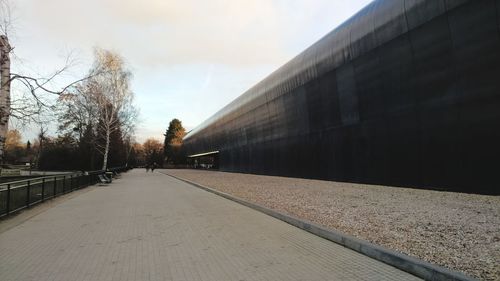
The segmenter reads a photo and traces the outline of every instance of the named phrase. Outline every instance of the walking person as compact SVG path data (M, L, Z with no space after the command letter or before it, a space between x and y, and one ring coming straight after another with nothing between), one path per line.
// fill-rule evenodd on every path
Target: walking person
M146 172L149 172L150 166L149 164L146 164Z
M152 172L154 172L154 168L155 169L157 165L156 162L154 162L151 167Z

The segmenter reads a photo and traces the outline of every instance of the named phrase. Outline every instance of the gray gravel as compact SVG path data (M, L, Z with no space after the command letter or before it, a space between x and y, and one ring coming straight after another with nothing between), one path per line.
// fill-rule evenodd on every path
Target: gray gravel
M315 180L197 170L163 170L167 173L184 178L255 203L293 215L374 243L466 274L484 280L500 280L500 197L413 189Z

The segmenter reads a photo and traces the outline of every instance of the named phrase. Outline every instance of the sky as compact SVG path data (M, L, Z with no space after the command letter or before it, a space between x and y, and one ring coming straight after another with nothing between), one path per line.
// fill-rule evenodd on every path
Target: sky
M71 69L56 82L62 85L84 75L90 67L94 46L120 52L133 74L132 87L135 94L135 102L141 111L135 139L140 142L151 137L162 140L170 119L179 118L187 130L193 129L224 106L311 45L368 4L371 0L144 0L11 0L13 20L12 25L13 29L9 36L11 43L16 49L12 67L14 71L41 76L47 76L62 66L69 53L76 60ZM21 129L25 138L34 138L37 130L29 126ZM53 129L52 134L58 133Z

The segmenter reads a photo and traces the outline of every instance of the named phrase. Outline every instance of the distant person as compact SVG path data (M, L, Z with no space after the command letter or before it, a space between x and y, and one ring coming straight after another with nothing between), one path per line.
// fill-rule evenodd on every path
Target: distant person
M148 163L146 166L146 172L149 172L150 167Z
M155 170L157 166L156 162L154 162L151 167L152 172L154 172L154 168Z

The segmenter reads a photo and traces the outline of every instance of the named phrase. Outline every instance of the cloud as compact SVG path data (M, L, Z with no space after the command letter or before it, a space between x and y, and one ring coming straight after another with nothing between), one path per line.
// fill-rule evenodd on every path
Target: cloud
M16 0L17 35L16 53L33 65L40 66L40 73L50 73L60 62L56 55L62 49L79 49L83 65L75 69L85 74L92 59L92 47L97 46L118 51L124 57L134 73L133 88L137 95L137 101L143 121L136 132L141 140L150 136L160 136L172 118L180 118L186 127L192 128L198 124L320 38L371 0L197 0Z
M105 0L70 1L66 0L19 0L21 8L28 11L23 17L30 20L45 35L63 41L67 44L89 48L95 45L118 50L132 62L154 66L201 63L230 65L236 67L250 67L263 64L279 65L284 63L349 16L359 8L359 2L366 2L370 0L348 1L317 0L313 1L287 0ZM324 28L317 28L319 22Z
M223 0L201 1L190 0L180 1L156 0L145 1L123 0L89 0L85 1L46 0L42 1L30 1L30 20L36 21L40 29L49 30L53 37L66 39L78 45L98 45L108 48L118 48L129 58L150 64L214 63L238 66L248 66L262 64L282 63L291 56L285 49L285 24L273 1L261 0L247 0L231 1Z

